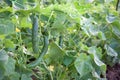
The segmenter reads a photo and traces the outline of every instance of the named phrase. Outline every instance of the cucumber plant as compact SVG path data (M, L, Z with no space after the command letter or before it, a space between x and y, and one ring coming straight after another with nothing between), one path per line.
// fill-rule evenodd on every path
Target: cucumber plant
M106 75L107 65L114 65L115 63L119 63L120 59L120 54L119 56L120 48L120 30L119 5L116 5L117 1L120 1L120 0L90 0L60 0L62 1L54 0L46 0L48 1L40 0L1 0L0 3L0 64L1 62L0 69L0 80L20 80L18 79L25 80L74 80L106 80ZM19 31L15 31L15 27L19 29ZM35 79L33 78L33 74L37 78ZM41 41L39 41L39 36L40 38ZM114 8L116 7L118 11ZM36 54L39 55L40 56L36 56ZM51 79L49 78L51 75Z

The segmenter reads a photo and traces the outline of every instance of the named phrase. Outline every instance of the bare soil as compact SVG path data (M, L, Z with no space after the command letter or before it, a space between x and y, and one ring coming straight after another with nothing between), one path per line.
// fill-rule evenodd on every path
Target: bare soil
M120 80L120 64L116 63L118 64L115 64L115 65L111 67L112 66L107 66L107 69L106 74L107 80Z

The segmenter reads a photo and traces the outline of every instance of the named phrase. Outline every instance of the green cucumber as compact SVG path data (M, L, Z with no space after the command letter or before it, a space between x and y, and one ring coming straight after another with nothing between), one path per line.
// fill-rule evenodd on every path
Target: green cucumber
M38 21L38 17L35 15L33 15L32 22L32 45L33 51L34 53L38 53L39 51L39 46L38 33L38 24L39 26Z
M117 0L116 7L116 11L119 11L120 9L119 10L120 6L120 0Z
M59 37L59 45L62 49L63 40L63 36L61 34Z
M43 57L46 53L48 51L48 47L49 43L48 35L43 35L44 40L44 44L40 54L39 58L35 60L36 61L29 63L31 64L26 65L29 67L34 67L38 65L41 61Z

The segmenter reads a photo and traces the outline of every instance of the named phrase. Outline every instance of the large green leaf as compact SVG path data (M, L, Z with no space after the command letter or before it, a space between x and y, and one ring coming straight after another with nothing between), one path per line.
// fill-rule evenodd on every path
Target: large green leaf
M62 62L62 61L64 57L62 57L66 54L65 53L56 43L52 42L50 44L50 49L49 47L48 54L46 56L46 60L48 60L55 64L56 63Z
M22 17L19 19L20 23L20 26L26 28L27 27L31 28L32 27L32 23L31 22L28 18L28 16L26 17Z
M5 65L7 64L9 56L8 58L8 56L4 50L0 50L0 80L2 80L2 79L4 76L6 71L5 70Z
M15 31L14 26L14 24L9 20L4 19L0 19L0 35L13 33Z
M10 16L11 12L9 11L2 11L4 12L0 12L0 18L6 18L6 19L10 18Z
M93 70L93 67L91 63L91 58L84 53L82 53L78 56L80 57L77 57L76 62L75 60L74 64L76 68L76 69L80 75L81 77L88 74L89 73Z
M93 46L89 48L88 52L91 54L93 54L94 58L94 62L95 62L97 66L100 66L101 70L106 71L106 65L100 60L102 57L102 53L101 55L102 51L101 52L100 48L95 48L97 47Z
M1 63L0 65L0 80L2 80L4 77L5 73L5 69L3 65Z
M21 80L32 80L31 77L26 75L27 74L22 74Z
M3 65L7 64L9 57L5 51L4 50L0 50L0 64L2 65L3 63Z
M15 60L13 58L9 57L7 64L6 63L5 68L6 72L5 70L5 75L9 75L8 76L14 73L15 71Z
M56 13L56 17L55 20L52 26L52 31L53 35L54 35L60 32L64 32L65 30L65 26L66 14L62 13L64 12L56 11L57 15ZM54 32L54 33L53 34L53 32Z
M11 79L9 80L19 80L20 76L20 74L16 72L12 73L14 74L11 74L9 78Z
M14 72L14 73L8 76L6 76L2 79L5 80L20 80L20 74L16 72Z

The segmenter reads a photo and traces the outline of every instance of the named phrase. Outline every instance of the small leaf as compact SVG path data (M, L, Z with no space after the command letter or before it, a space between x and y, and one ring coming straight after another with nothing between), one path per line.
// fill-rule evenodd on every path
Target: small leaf
M64 58L63 64L65 64L67 66L73 62L74 58L75 57L71 57L66 55Z
M96 35L99 33L99 28L97 26L91 25L90 24L89 29L90 34L95 36Z
M115 21L116 19L117 18L113 15L107 15L106 17L106 21L109 23L111 23Z
M81 27L82 30L83 28L84 33L90 37L90 35L87 28L85 27Z
M120 37L120 25L119 21L115 21L117 22L113 22L112 25L112 31L119 39Z
M103 40L106 40L106 37L104 33L100 31L98 34L98 37Z
M31 28L32 26L32 25L28 17L29 16L25 17L21 17L19 20L20 22L20 26L24 28L29 28L27 27Z
M5 38L4 43L5 48L14 48L14 44L10 39L6 39Z

